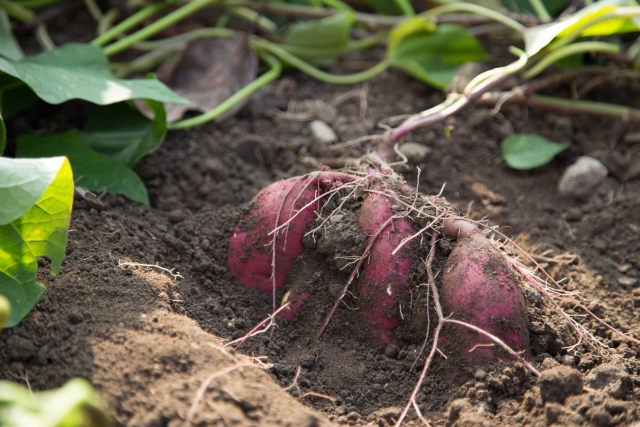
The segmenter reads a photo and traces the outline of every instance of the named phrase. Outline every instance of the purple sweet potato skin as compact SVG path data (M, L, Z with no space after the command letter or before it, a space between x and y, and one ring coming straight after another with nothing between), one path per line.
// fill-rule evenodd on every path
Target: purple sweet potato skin
M472 223L464 220L449 220L444 223L443 231L445 236L459 239L444 266L440 298L444 315L472 324L498 337L526 359L530 359L530 349L526 303L513 270L505 258ZM450 324L445 327L442 342L445 348L445 354L459 355L461 361L467 368L496 362L500 360L510 361L514 360L497 346L487 337L467 328Z
M390 344L399 344L398 340L393 336L393 331L400 323L400 319L396 317L389 317L387 311L393 307L396 301L400 297L409 289L410 281L409 273L411 268L412 254L411 244L409 244L395 255L391 254L404 238L413 235L413 229L409 221L399 218L385 228L372 247L369 257L363 266L359 280L361 297L365 305L363 313L370 330L375 345L385 348ZM393 204L389 197L371 192L363 202L360 213L359 222L362 229L371 239L373 234L394 214L392 210ZM392 192L381 183L374 182L372 188L379 191Z
M266 293L272 292L274 283L277 290L283 286L287 272L294 261L304 250L303 237L308 227L315 219L315 212L320 208L320 200L314 201L323 191L332 186L352 181L355 177L345 174L330 172L323 172L288 179L271 184L259 192L250 203L251 209L243 218L244 226L237 225L229 240L229 246L227 254L227 263L236 283L248 289L256 289ZM276 228L276 218L279 226L287 222L300 210L303 210L290 222L288 227L279 231L275 246L275 269L272 268L273 235L268 234ZM275 281L271 276L275 272Z

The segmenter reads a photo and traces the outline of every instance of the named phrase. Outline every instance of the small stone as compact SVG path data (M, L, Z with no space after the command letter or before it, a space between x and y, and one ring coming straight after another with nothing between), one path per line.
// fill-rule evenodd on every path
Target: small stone
M393 359L397 358L400 350L399 347L393 344L389 344L385 350L385 355L390 358L394 358Z
M561 363L566 366L574 367L575 365L575 360L574 356L567 354L561 357Z
M558 191L563 195L578 197L588 196L597 185L604 181L608 174L608 170L599 160L586 156L581 156L574 163L565 170L558 184Z
M571 395L578 395L582 393L583 387L582 378L580 372L567 366L560 365L541 372L539 383L541 396L544 401L563 403L566 398Z
M484 381L487 377L487 372L481 369L477 369L474 374L474 378L479 381Z
M601 253L605 253L608 249L608 245L606 241L600 238L594 238L592 241L592 245L597 251Z
M185 215L183 211L179 209L178 209L171 211L169 214L169 221L174 224L181 222L185 217Z
M83 317L82 314L76 311L73 311L69 316L69 321L72 325L76 325L82 322L83 321Z
M357 412L352 412L347 415L347 419L350 421L356 421L360 418L360 414Z
M6 348L7 354L10 360L26 361L32 357L36 354L36 350L34 345L32 341L18 336L13 336L7 339L7 346Z
M574 207L567 209L564 214L567 221L571 221L573 222L581 220L583 216L583 212L580 208Z
M627 263L618 266L617 271L624 274L625 273L627 273L631 268L632 267L631 264Z
M310 125L310 129L312 134L317 141L321 143L331 143L337 141L337 136L333 129L326 123L320 120L313 120Z
M416 143L409 142L405 143L399 147L399 151L405 156L410 164L416 165L424 162L430 153L431 149L425 145Z
M209 174L215 179L222 180L228 178L230 174L230 170L220 159L214 158L207 158L199 164L202 173Z
M640 144L640 132L627 132L623 137L623 141L627 144L629 145L633 145Z
M603 364L593 369L587 376L585 380L587 386L595 389L602 390L606 393L615 398L623 398L633 390L633 383L629 374L622 369L614 365L608 364Z
M309 369L313 367L315 363L315 359L313 355L309 355L302 357L300 361L300 365L305 368Z
M330 222L335 223L335 224L339 223L344 219L344 215L342 214L333 214L330 218Z
M631 287L635 286L638 282L638 279L636 278L631 277L627 276L623 276L618 278L618 283L622 286L627 287Z

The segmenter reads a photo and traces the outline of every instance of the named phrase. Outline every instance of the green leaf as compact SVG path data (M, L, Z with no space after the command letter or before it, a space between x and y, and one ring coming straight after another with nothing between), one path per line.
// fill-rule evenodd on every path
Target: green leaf
M513 169L528 170L545 165L551 161L555 156L569 147L570 143L556 143L538 135L532 134L518 134L509 136L502 141L501 146L502 155L507 165Z
M535 14L535 11L531 4L531 0L500 0L501 5L505 8L511 11L518 12L525 12ZM545 7L548 12L552 15L555 15L559 13L566 7L568 2L565 0L542 0L541 2Z
M134 165L141 157L158 149L166 136L166 114L163 104L155 101L146 100L147 105L153 112L156 117L153 121L149 120L126 102L96 108L89 117L79 136L82 141L93 149L108 156L115 161L130 167Z
M159 81L146 79L128 80L115 78L111 72L107 59L99 47L87 44L70 44L19 60L0 57L0 70L27 83L40 98L51 104L58 104L71 99L82 99L101 105L110 104L126 100L142 98L165 102L183 103L187 101L177 95Z
M16 140L16 156L32 158L64 155L68 157L76 177L76 184L95 192L106 192L112 194L121 194L134 201L145 204L149 203L147 192L141 180L131 169L88 147L81 141L78 131L74 129L60 134L38 137L23 135Z
M49 184L24 214L8 223L0 224L0 294L5 295L10 301L12 308L6 327L14 326L31 310L45 290L44 286L36 282L37 257L46 256L51 262L51 272L55 275L59 271L65 252L74 188L72 172L67 159L59 157L52 159L32 159L34 160L0 158L2 175L0 181L4 187L14 187L13 197L21 194L30 199L38 192L44 182L49 181ZM23 185L27 189L17 190L18 185ZM51 171L55 172L53 179L49 179ZM35 180L28 175L35 174ZM21 199L15 199L21 205Z
M6 145L6 126L5 126L1 110L0 111L0 154L2 154Z
M63 162L62 158L39 159L38 161L23 159L11 159L0 157L0 225L6 225L22 216L40 199L47 188L52 184L59 172Z
M7 381L0 381L0 425L10 427L28 426L37 427L109 427L115 425L107 407L88 381L81 378L70 379L61 389L32 393L27 388L15 383Z
M4 119L8 119L16 114L26 110L35 104L38 100L37 95L26 85L21 83L16 87L14 87L2 93L1 97L0 110ZM19 83L20 81L11 77L11 79Z
M319 65L331 65L349 42L350 38L350 33L354 20L354 16L352 13L344 12L328 17L315 20L297 22L289 27L283 38L283 47L293 54L309 62Z
M561 21L538 26L527 29L524 35L525 46L525 50L528 55L532 56L546 47L555 39L565 37L576 30L583 25L599 17L615 10L620 7L631 6L636 6L635 0L600 0L588 6L573 14L566 19ZM629 18L618 18L607 20L587 28L581 34L582 37L591 36L603 36L638 31L638 26L636 20Z
M367 0L367 4L377 13L385 15L396 15L403 14L401 10L395 2L390 0Z
M431 24L420 17L416 17L403 22L392 31L387 49L387 57L391 64L403 70L414 77L436 88L444 88L455 76L457 68L462 64L484 58L486 54L478 42L464 27L457 25L440 25L433 32Z
M23 59L24 55L12 32L8 16L4 9L0 8L0 55L15 60Z

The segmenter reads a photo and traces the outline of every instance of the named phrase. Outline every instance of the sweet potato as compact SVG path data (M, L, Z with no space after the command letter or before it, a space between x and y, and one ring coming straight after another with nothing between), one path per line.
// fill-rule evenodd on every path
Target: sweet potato
M359 278L360 296L364 302L364 317L376 345L386 348L389 343L399 344L398 340L393 336L393 331L400 323L399 315L391 316L389 311L393 310L397 299L403 295L409 288L410 284L409 272L411 268L412 252L410 246L395 255L391 254L404 238L411 236L414 232L411 223L403 218L395 218L391 224L387 221L394 215L392 197L394 191L380 181L374 181L372 189L376 191L387 192L389 196L371 192L362 204L359 218L360 228L369 235L369 240L377 238L370 251L369 258L364 264ZM387 223L379 236L374 234Z
M443 232L445 237L458 239L456 245L449 256L443 271L440 299L444 315L473 325L499 338L525 359L530 358L526 303L514 272L506 259L489 241L472 222L462 219L449 219L444 221ZM441 340L445 354L454 356L458 365L467 368L496 362L500 360L514 360L488 337L467 328L457 325L448 324L444 329L444 334Z
M248 289L255 289L265 292L272 292L274 283L277 290L283 286L286 274L294 260L304 251L303 236L308 227L315 219L315 212L320 208L320 200L316 200L324 191L333 186L352 181L354 177L346 174L331 172L323 172L292 178L274 183L259 192L250 203L250 210L243 218L242 224L238 224L229 239L229 248L227 254L227 263L236 283ZM275 234L269 234L275 229L289 221L288 227L284 227ZM273 238L275 238L275 258L273 254Z

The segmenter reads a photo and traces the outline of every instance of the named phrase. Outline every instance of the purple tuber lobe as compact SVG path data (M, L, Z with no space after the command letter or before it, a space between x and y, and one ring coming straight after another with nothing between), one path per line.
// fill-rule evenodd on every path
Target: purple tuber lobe
M346 174L331 172L322 172L293 178L274 183L263 189L252 199L250 211L243 217L243 225L238 224L229 239L229 248L227 254L227 263L236 283L248 289L256 289L266 293L272 292L275 283L276 290L283 286L287 272L294 261L304 250L303 237L309 226L315 219L315 212L319 209L321 200L317 198L333 186L352 181L354 177ZM269 234L275 229L290 220L288 227L284 227L275 234ZM275 259L273 256L273 239L275 235ZM271 264L275 260L275 269Z
M413 235L413 229L409 221L403 218L397 218L387 225L378 236L371 249L369 257L363 266L359 281L361 298L364 298L364 316L376 345L386 348L390 343L399 344L398 340L393 336L393 330L401 323L397 315L390 317L389 311L395 308L396 301L409 289L410 283L409 275L413 252L409 244L395 255L391 254L404 238ZM394 214L392 210L394 204L392 200L393 190L379 181L374 181L371 189L382 192L387 192L389 196L371 192L363 202L360 213L359 222L363 231L369 235L369 240L375 238L375 234Z
M514 272L505 256L497 250L473 223L463 219L448 219L443 222L443 236L458 240L444 267L440 297L444 316L469 323L499 338L526 359L530 359L530 349L526 303ZM445 328L442 341L447 355L459 355L457 366L470 367L493 363L499 360L512 361L512 357L508 355L488 337L459 325L448 324ZM457 376L464 375L461 371Z

